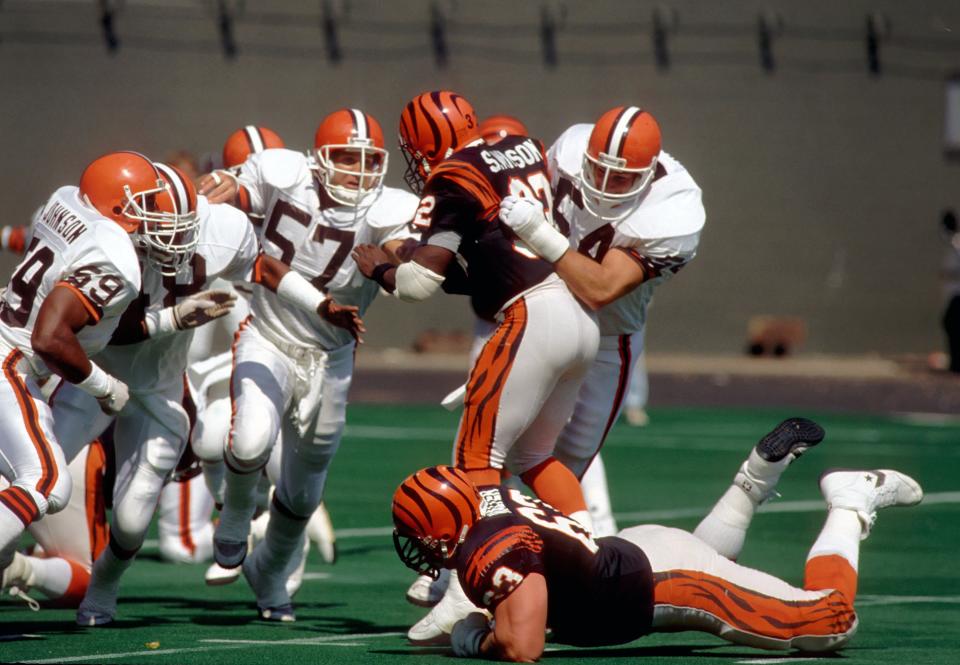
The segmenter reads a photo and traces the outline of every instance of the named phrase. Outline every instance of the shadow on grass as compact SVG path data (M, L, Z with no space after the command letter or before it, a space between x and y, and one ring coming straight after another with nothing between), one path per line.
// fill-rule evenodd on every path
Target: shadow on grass
M717 651L734 645L727 644L712 644L708 645L670 645L626 647L566 648L544 651L540 660L557 659L574 659L578 661L611 658L701 658L739 660L754 658L772 659L777 658L790 659L800 657L815 657L819 659L843 659L847 657L840 653L828 653L806 654L798 651L778 652L751 651L747 652ZM418 656L451 654L450 647L415 647L392 649L375 649L368 652L377 654L418 657ZM551 649L552 645L548 644L546 648Z

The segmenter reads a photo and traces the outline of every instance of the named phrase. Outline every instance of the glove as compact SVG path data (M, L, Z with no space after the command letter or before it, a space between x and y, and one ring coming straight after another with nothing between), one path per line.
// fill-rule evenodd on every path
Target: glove
M149 337L156 337L176 332L195 328L226 315L232 310L237 298L236 294L229 291L219 290L207 290L188 297L176 305L159 310L153 310L146 313L144 318Z
M95 397L102 411L108 415L116 415L123 409L129 399L129 390L125 383L107 373L94 363L91 362L91 370L88 376L82 381L76 384L78 388Z
M462 657L478 657L480 653L480 648L486 636L491 631L487 615L481 612L471 612L468 616L455 624L451 633L451 645L455 656Z
M499 216L501 221L517 235L529 249L542 258L552 263L557 262L570 247L567 239L545 218L541 202L532 198L511 195L504 198L501 202Z

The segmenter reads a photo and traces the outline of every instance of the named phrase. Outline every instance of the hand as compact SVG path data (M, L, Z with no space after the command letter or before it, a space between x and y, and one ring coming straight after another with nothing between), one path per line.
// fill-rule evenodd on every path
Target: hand
M227 315L236 303L237 297L235 293L223 290L207 290L188 297L176 305L172 307L174 327L178 330L187 330L195 328Z
M521 197L510 195L501 200L499 215L500 220L523 240L526 241L529 237L540 225L549 223L544 214L542 204L537 200L530 197Z
M455 624L450 637L454 655L460 657L476 657L480 655L480 648L486 636L490 631L487 615L481 612L472 612Z
M231 203L235 200L239 187L236 177L228 171L222 170L218 170L201 176L197 181L197 188L198 194L205 195L210 203Z
M406 238L394 251L394 253L401 262L406 262L410 260L416 248L420 245L420 241L415 238Z
M317 309L318 314L325 320L335 326L343 328L349 331L359 345L363 343L361 336L366 331L359 313L358 307L354 306L340 305L331 298L326 298Z
M123 382L116 378L108 375L108 393L95 397L98 403L102 412L112 416L117 415L124 407L129 399L129 391L127 385Z
M501 222L515 233L529 249L542 258L552 263L558 261L569 248L569 242L546 217L541 203L531 197L520 197L509 195L501 201L499 216Z
M360 244L353 249L352 256L362 274L369 279L372 277L374 268L379 265L385 263L391 263L388 255L380 247L370 244Z

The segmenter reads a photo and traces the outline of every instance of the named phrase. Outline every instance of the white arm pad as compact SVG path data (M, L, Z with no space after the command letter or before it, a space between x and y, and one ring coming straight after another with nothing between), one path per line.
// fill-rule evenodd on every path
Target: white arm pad
M279 280L276 293L278 297L285 302L307 312L316 313L322 302L327 298L326 294L315 287L304 277L292 269Z
M431 297L441 286L445 278L414 261L409 261L398 266L395 272L395 294L397 298L406 302L417 302Z

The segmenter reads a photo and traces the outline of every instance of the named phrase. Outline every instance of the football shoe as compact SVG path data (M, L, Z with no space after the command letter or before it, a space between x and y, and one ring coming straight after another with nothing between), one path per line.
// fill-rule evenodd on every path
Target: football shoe
M463 619L473 612L482 611L467 598L459 582L456 573L451 572L447 590L442 599L431 609L429 613L408 630L407 637L411 644L418 645L446 645L450 643L450 635L456 622Z
M306 531L308 538L315 543L324 563L331 564L336 563L337 551L335 533L330 515L322 501L307 522Z
M422 607L433 607L442 599L446 591L449 581L450 571L446 569L442 569L437 579L435 579L428 575L419 575L406 591L406 597L407 601L414 605Z
M810 448L820 443L825 435L823 428L813 421L803 418L790 418L780 423L760 440L735 476L734 483L742 489L759 505L776 495L775 488L782 474L792 462Z
M820 488L829 509L845 509L855 511L860 519L862 527L861 539L867 538L876 520L876 511L885 507L910 506L920 503L923 497L923 492L919 483L908 475L894 470L828 470L820 477Z

